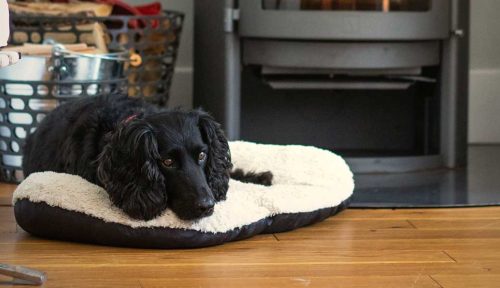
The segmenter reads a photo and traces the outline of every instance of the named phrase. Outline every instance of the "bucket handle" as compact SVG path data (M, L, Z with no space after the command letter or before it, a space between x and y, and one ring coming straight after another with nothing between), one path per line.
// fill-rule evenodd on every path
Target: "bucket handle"
M71 55L90 58L94 58L106 60L129 62L131 61L130 53L109 53L104 55L84 53L72 51L65 48L65 46L61 44L54 44L53 47L53 53L52 53L54 57L58 57L64 54L65 55Z

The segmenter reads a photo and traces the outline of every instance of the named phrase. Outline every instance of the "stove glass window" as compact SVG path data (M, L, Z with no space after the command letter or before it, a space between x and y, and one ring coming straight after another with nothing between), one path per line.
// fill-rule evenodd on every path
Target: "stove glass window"
M402 11L419 12L429 11L431 8L431 4L432 0L262 0L262 5L265 10L307 10L311 11L326 10L355 11L369 11L392 12Z

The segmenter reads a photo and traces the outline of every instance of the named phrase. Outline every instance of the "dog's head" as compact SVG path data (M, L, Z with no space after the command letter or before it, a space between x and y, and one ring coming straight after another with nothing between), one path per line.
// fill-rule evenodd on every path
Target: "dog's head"
M131 217L143 220L149 220L161 214L168 206L182 219L189 220L211 215L215 202L225 199L231 166L230 153L228 143L218 123L209 115L201 111L185 112L173 111L160 113L142 118L137 118L121 123L114 133L110 133L108 141L98 160L98 178L107 191L113 203Z

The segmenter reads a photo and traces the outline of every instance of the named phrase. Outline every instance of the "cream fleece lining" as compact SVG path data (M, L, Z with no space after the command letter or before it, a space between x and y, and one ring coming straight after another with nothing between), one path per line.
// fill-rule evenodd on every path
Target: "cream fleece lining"
M273 185L269 187L243 183L231 179L226 201L216 204L213 216L193 221L182 221L169 209L160 216L150 221L138 221L130 218L112 204L104 189L85 180L78 176L61 173L47 172L34 173L19 185L14 194L13 202L22 199L28 199L33 202L44 202L49 205L86 214L109 222L122 224L134 227L162 227L177 228L216 233L224 232L253 223L270 216L283 213L309 212L324 208L336 206L351 196L354 188L353 176L348 166L342 158L328 151L312 147L293 145L266 145L239 141L230 143L233 164L235 168L259 172L270 170L274 175Z

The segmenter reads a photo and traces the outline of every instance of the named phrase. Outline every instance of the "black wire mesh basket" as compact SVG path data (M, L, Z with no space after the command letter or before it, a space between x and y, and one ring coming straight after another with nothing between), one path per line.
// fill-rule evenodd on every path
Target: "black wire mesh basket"
M39 72L49 74L50 77L26 76L37 71L18 71L11 77L0 77L0 181L17 183L23 180L22 165L23 147L27 136L35 130L37 126L47 114L61 103L79 97L89 97L110 94L127 94L131 97L141 97L150 102L164 107L167 103L176 59L183 19L183 14L165 10L162 15L154 16L62 17L40 17L11 15L11 37L8 44L18 45L28 43L40 44L55 38L58 43L66 44L87 43L96 31L95 25L100 25L104 34L106 49L110 51L125 51L129 55L139 55L139 65L124 64L122 69L114 69L112 74L101 68L110 66L94 67L95 73L90 72L91 77L87 79L79 77L61 77L63 70ZM83 66L90 70L88 65L65 66L70 70L81 71ZM77 62L73 55L69 55L70 63ZM53 54L52 59L65 60L64 56L60 59ZM15 68L21 62L8 68ZM94 43L98 46L104 43ZM20 61L27 61L26 57Z
M169 97L169 90L171 85L184 17L183 13L172 11L163 11L162 15L148 16L117 16L99 17L77 16L73 17L43 16L35 16L11 15L11 36L9 43L15 45L20 45L26 43L42 43L46 40L55 38L61 44L71 44L91 41L97 30L104 34L105 44L109 50L116 50L125 49L134 54L139 55L142 63L137 66L130 65L125 72L128 82L128 93L130 97L142 97L151 102L163 106L167 104ZM103 43L93 43L98 45Z
M96 96L104 94L126 92L119 89L125 89L123 78L113 80L85 81L61 81L57 82L51 81L22 81L0 80L0 144L1 160L0 181L5 182L17 183L25 179L22 170L22 164L23 148L27 135L33 132L46 115L49 112L55 108L59 103L80 97Z

